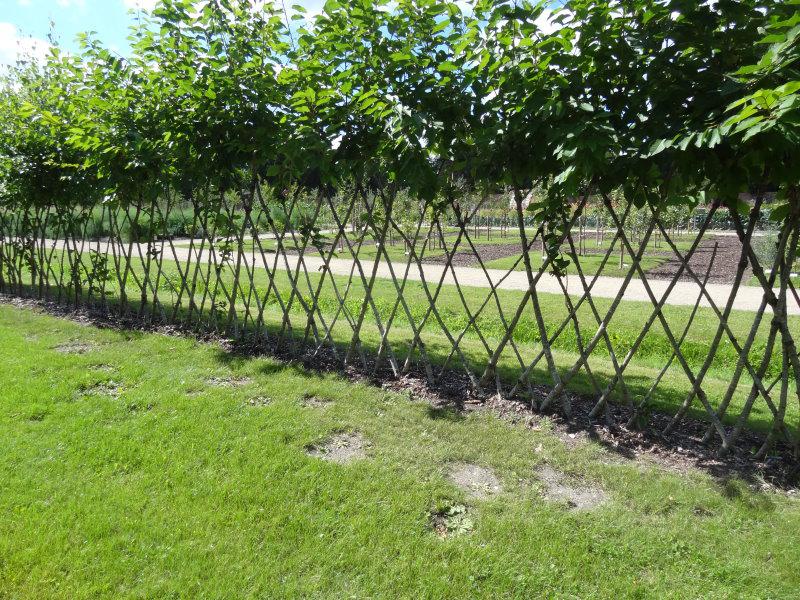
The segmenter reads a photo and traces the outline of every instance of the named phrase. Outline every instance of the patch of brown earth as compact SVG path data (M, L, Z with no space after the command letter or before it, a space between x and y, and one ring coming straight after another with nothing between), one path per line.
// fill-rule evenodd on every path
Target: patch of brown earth
M94 350L97 347L91 343L73 340L54 346L53 350L63 354L73 354L82 355Z
M738 261L741 253L741 244L736 236L724 235L716 235L709 233L701 242L689 261L690 268L701 280L711 262L715 243L718 247L709 278L711 283L732 283L736 273ZM682 264L666 242L662 242L660 248L655 250L648 248L647 255L667 257L665 262L647 271L648 276L657 279L672 280ZM511 256L520 256L523 246L518 243L475 245L483 263ZM452 265L457 266L479 267L478 258L463 238L452 258ZM447 255L423 257L422 263L446 265ZM680 279L686 281L695 281L684 269ZM752 274L749 266L745 273L743 281L747 282ZM530 253L540 251L540 245L537 241L531 248ZM596 252L589 250L589 255L602 256L604 252ZM687 251L680 251L684 256Z
M155 405L152 403L130 402L127 406L128 411L132 413L136 413L140 411L149 411L153 409Z
M112 380L106 382L102 382L83 388L81 392L83 396L96 395L114 398L119 398L122 389L120 384Z
M588 432L584 431L568 432L561 430L556 430L555 432L557 437L563 442L567 449L575 449L587 443L590 438Z
M483 244L475 246L480 256L481 260L485 263L494 260L511 256L520 256L523 248L520 243L508 243L506 244ZM477 256L463 237L458 249L453 255L451 264L455 266L466 266L470 267L479 266L479 262ZM422 263L445 265L447 262L447 255L443 254L438 256L423 257Z
M357 433L342 433L333 436L321 444L312 446L307 448L307 455L338 464L347 464L366 457L366 448L368 445L361 435Z
M271 398L264 396L255 396L247 400L247 405L253 407L263 407L268 405L272 402Z
M689 261L689 266L699 279L703 279L713 256L714 260L709 276L709 283L732 283L734 279L741 253L742 246L737 236L716 236L709 233L700 243ZM647 271L648 278L672 280L680 268L682 263L664 242L663 247L670 258L660 265ZM743 284L751 278L752 270L748 265L743 278ZM684 269L680 279L686 281L695 281ZM716 243L717 251L714 257L714 247ZM682 251L682 255L686 256L686 251Z
M569 420L556 412L545 416L533 411L525 402L493 394L484 400L468 401L456 406L463 410L487 410L513 423L523 423L530 428L538 430L540 421L547 419L554 434L571 449L590 440L608 450L608 460L653 466L679 473L702 471L723 482L735 475L747 481L752 488L764 491L782 490L790 494L800 486L800 467L785 443L779 443L773 455L762 461L754 461L753 454L763 441L763 435L748 429L743 431L738 445L725 457L716 457L719 441L707 444L702 441L709 424L698 419L684 418L680 427L665 436L663 432L672 417L668 414L653 412L646 427L640 430L624 425L631 417L631 408L617 404L609 405L609 417L613 425L592 419L589 415L594 405L595 398L572 395L573 416ZM535 385L534 390L545 396L549 388ZM441 398L438 402L454 404L452 400Z
M252 383L252 379L246 377L224 376L219 377L212 377L206 380L206 384L213 386L231 388L242 387Z
M304 407L309 408L326 408L333 404L333 400L328 398L323 397L311 394L303 394L300 400L300 402Z
M455 485L467 493L470 497L482 500L498 494L502 492L502 485L492 470L478 465L466 463L461 463L453 467L448 475L449 480Z
M566 504L570 509L579 510L590 510L598 507L605 503L607 499L605 492L598 487L590 485L568 477L564 474L546 465L537 470L537 477L544 487L544 497L551 501Z

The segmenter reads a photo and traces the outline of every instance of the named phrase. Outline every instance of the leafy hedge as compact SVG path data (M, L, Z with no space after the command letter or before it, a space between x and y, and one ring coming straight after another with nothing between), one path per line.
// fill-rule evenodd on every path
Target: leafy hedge
M385 360L399 376L416 356L434 381L430 346L450 353L477 387L530 386L529 373L540 361L553 386L537 406L544 411L555 399L570 414L569 382L584 371L598 398L590 414L598 417L624 375L623 354L666 363L651 390L670 367L683 380L685 396L668 428L676 426L697 397L725 453L763 398L770 432L757 454L762 457L781 439L800 457L800 437L786 429L789 390L800 391L800 360L786 306L797 299L790 275L800 239L800 1L572 0L556 3L515 0L477 0L471 3L430 0L329 0L314 19L267 0L163 0L133 27L130 56L120 57L86 34L78 54L53 49L45 63L20 61L0 81L0 289L101 306L150 318L241 334L240 325L276 342L328 350L345 364L366 360L363 339L379 339L374 368ZM622 269L639 278L635 245L643 252L653 231L663 238L701 206L703 231L727 217L743 245L728 301L709 314L715 321L706 341L680 337L681 323L666 320L655 298L639 330L609 331L623 292L590 319L580 319L562 277L569 260L572 225L588 215L608 222ZM483 200L510 207L510 224L527 250L540 237L544 261L534 270L528 250L520 255L529 287L507 307L487 290L493 313L473 314L461 288L454 286L457 310L440 305L435 281L422 284L423 296L404 295L409 272L433 243L451 261ZM763 304L736 336L729 325L735 294L749 264L761 288ZM568 315L544 314L535 285L546 268L558 277ZM776 235L756 252L751 241L767 197ZM326 265L337 247L352 259L349 279L339 288ZM379 265L393 266L385 247L402 241L406 260L374 290ZM455 339L461 330L476 333L477 369ZM734 372L709 401L707 374L712 367ZM514 350L519 385L501 379L501 357ZM599 384L588 361L597 354L614 368ZM280 310L277 331L269 332L262 319L265 305ZM325 261L313 274L302 257L309 246ZM538 357L521 356L515 341L542 346ZM192 238L181 259L172 239L183 234ZM330 313L347 313L332 332ZM445 250L443 228L458 232ZM399 334L389 335L395 322L412 329ZM649 391L635 409L648 413ZM261 239L275 245L272 254L260 250ZM409 360L399 365L392 344Z
M798 169L798 3L757 0L705 3L677 0L568 0L552 10L546 2L480 0L471 4L427 0L327 2L321 14L309 19L296 6L290 21L282 4L244 0L165 0L133 27L131 55L121 58L88 34L81 37L82 52L72 54L53 48L45 64L21 62L5 76L0 99L0 200L4 205L53 204L90 207L103 202L146 203L169 188L198 203L214 191L239 193L245 203L257 182L267 182L282 193L294 185L338 187L345 179L375 188L391 184L425 198L452 196L454 180L467 180L471 186L544 187L546 194L530 209L546 219L564 208L565 201L586 189L622 189L630 202L682 204L716 200L737 206L738 193L769 189L794 203Z

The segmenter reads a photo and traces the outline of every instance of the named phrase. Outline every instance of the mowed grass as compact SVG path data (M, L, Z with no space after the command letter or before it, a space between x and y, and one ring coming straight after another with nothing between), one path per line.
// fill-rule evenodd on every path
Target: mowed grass
M784 495L757 492L738 479L722 483L698 472L679 473L615 458L589 441L569 450L544 419L536 431L478 412L462 415L430 408L403 395L310 372L266 358L238 358L213 345L179 337L100 329L0 304L0 564L0 596L13 598L182 597L445 598L504 597L792 597L798 588L800 502ZM606 504L581 512L543 499L536 472L544 464L606 491ZM488 500L475 500L448 481L448 469L463 461L494 470L504 491ZM369 444L366 458L342 466L307 455L306 448L342 431L359 433ZM472 525L460 534L442 538L429 528L429 512L453 505L466 507ZM308 394L331 400L325 408L304 407L300 400ZM214 385L232 379L237 386Z

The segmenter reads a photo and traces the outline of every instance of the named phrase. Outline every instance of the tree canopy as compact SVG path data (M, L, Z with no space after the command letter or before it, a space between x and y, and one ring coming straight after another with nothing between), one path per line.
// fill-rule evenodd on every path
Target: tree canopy
M81 36L81 52L72 55L54 47L44 64L22 60L4 75L0 99L0 197L5 205L39 203L92 204L104 199L127 202L155 195L167 185L189 196L204 188L245 191L259 181L325 187L347 180L388 182L427 199L451 192L457 178L473 185L526 189L538 184L546 190L545 199L530 208L546 216L557 213L569 198L589 190L623 189L629 201L691 205L703 196L733 205L741 192L773 190L789 202L777 215L788 216L797 197L800 69L800 1L787 0L568 0L559 4L521 0L478 0L470 4L432 0L329 0L316 18L305 17L300 7L258 0L163 0L131 30L131 54L121 58L89 35Z

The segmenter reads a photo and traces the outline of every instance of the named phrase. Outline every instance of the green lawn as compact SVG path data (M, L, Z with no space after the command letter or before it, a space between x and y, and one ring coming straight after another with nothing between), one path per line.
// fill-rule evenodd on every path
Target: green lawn
M237 359L215 346L184 338L98 329L0 304L0 481L0 596L9 598L184 597L445 598L502 597L792 597L800 584L800 549L793 534L800 526L800 503L785 496L753 491L737 479L722 483L698 472L675 473L650 465L617 460L589 441L569 450L544 419L539 430L525 429L481 412L464 416L432 409L398 394L306 371L265 358ZM607 501L593 510L577 511L544 499L536 470L544 464L606 491ZM357 432L369 443L366 458L342 466L307 455L306 448L340 431ZM452 484L446 474L459 461L491 468L504 486L500 495L477 501ZM442 538L429 527L430 513L454 505L467 512L461 533ZM304 394L332 400L327 408L303 407ZM241 378L238 388L212 385L213 378ZM81 348L85 354L63 353L64 347ZM253 397L270 400L265 406L250 404Z
M603 267L604 254L600 254L598 250L598 253L591 253L580 257L580 266L585 276L589 277L598 273L602 269L602 275L613 277L625 277L630 270L631 264L630 256L626 253L622 268L620 268L618 254L611 256ZM518 255L488 261L485 266L493 269L508 270L512 268L518 271L524 271L525 267ZM641 259L641 266L645 273L669 260L669 256L646 256ZM543 260L540 252L531 252L530 257L533 270L537 271L542 264ZM566 270L567 273L574 274L578 272L574 262L570 262ZM564 251L569 250L565 247Z
M632 261L630 254L625 250L622 267L620 267L620 245L618 241L603 267L603 260L614 238L613 234L607 233L602 241L598 244L592 232L587 232L585 242L586 253L578 258L581 269L586 276L592 276L601 271L604 276L624 277L628 274ZM646 272L665 263L674 257L668 244L663 240L656 248L650 241L641 261L641 268ZM487 261L486 267L504 270L513 269L524 272L525 266L519 255L514 255ZM535 243L529 255L533 269L538 270L543 262L540 243ZM685 254L690 248L695 238L682 235L678 235L673 240L678 250ZM574 263L571 259L567 269L568 273L578 273ZM569 255L571 249L567 243L560 248L565 255ZM635 251L639 249L639 242L630 242ZM574 242L577 253L579 247L576 233Z

